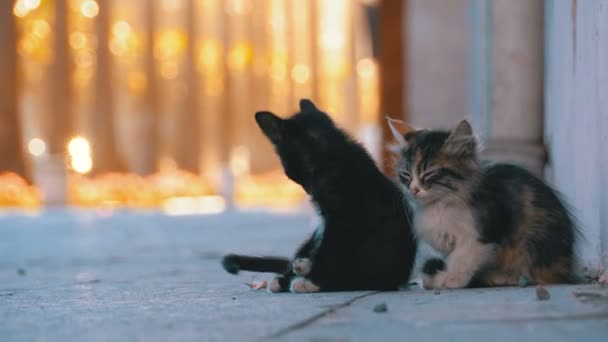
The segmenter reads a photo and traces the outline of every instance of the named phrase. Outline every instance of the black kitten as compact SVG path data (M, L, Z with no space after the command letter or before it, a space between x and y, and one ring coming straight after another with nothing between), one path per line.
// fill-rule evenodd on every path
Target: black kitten
M304 292L358 290L396 290L409 279L415 256L416 244L410 224L410 210L396 185L382 174L364 148L350 138L334 124L330 117L316 108L310 100L302 99L300 103L300 112L287 119L283 119L269 112L258 112L255 116L258 125L273 144L281 160L286 175L305 189L323 219L323 223L297 251L293 263L286 259L228 255L223 258L223 267L232 274L244 270L282 273L270 285L270 289L275 292L283 291Z

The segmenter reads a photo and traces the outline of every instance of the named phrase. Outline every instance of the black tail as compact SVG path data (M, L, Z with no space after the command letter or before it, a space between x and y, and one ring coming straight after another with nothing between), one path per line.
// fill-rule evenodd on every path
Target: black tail
M433 276L440 271L444 271L446 266L445 265L444 261L438 258L431 258L425 262L422 270L423 274L430 276Z
M280 257L256 257L232 254L230 254L223 257L222 262L223 269L232 274L237 274L240 270L258 272L283 273L289 269L291 262L289 259Z

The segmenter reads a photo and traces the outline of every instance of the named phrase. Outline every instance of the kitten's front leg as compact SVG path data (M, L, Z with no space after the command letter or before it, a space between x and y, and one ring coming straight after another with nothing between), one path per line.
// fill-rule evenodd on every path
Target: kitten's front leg
M291 291L295 293L307 293L318 292L320 291L320 287L309 280L304 278L297 278L292 281L291 287Z
M495 256L495 246L490 244L484 244L478 241L472 241L456 247L453 252L449 255L447 262L447 270L438 272L433 278L430 285L434 288L446 288L453 289L466 287L470 282L475 274L482 268L494 262Z
M270 291L275 293L280 292L288 292L290 288L290 285L292 281L292 277L291 274L287 273L286 274L280 275L276 277L268 284L268 288Z
M304 293L319 292L321 288L309 280L304 278L297 278L292 281L291 288L292 292L297 293ZM312 261L307 258L297 258L293 263L293 271L296 275L303 276L309 274L312 268Z
M312 266L312 261L308 258L296 258L292 264L292 270L274 278L270 283L268 287L271 292L286 292L290 290L297 293L306 292L318 292L318 287L308 280L298 278L294 279L293 275L304 276L311 272Z

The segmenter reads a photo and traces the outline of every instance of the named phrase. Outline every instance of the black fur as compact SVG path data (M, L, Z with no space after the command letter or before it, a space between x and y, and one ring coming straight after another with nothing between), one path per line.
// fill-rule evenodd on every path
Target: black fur
M527 252L531 255L534 265L541 267L549 266L560 258L573 259L576 227L571 216L556 194L553 189L524 169L515 165L498 164L487 167L476 189L472 194L471 204L475 209L475 217L480 229L480 240L485 243L505 244L514 236L514 230L521 222L522 214L526 208L519 195L525 191L529 191L533 196L533 209L539 212L539 220L542 220L542 230L532 236L527 243Z
M424 263L424 265L422 271L424 275L432 276L439 272L440 271L444 271L446 267L445 262L441 259L437 258L433 258L428 260Z
M258 112L255 117L259 126L275 147L287 176L302 187L309 194L323 219L324 223L295 253L295 258L309 258L312 262L312 269L306 277L323 291L354 290L394 290L407 283L412 269L416 250L416 244L410 225L410 209L404 201L401 193L394 183L382 174L364 148L336 127L328 115L322 112L309 100L300 100L300 113L284 120L269 112ZM287 292L293 273L290 268L278 278L282 290Z
M232 274L237 274L240 270L244 270L258 272L282 273L288 271L291 265L290 259L278 257L258 257L230 254L223 257L222 262L223 269Z

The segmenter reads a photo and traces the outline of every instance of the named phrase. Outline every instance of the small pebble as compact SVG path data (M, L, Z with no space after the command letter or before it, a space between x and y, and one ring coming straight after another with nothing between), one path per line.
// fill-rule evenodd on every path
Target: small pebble
M435 289L433 293L435 294L433 295L437 295L441 294L441 291L439 289Z
M519 286L522 287L527 287L529 283L528 278L522 275L519 279Z
M546 288L540 285L539 284L536 288L536 295L538 300L546 300L550 299L550 294Z
M17 271L17 274L21 276L25 276L26 274L26 273L25 269L21 268L20 267Z
M377 313L383 313L388 311L388 308L386 303L381 303L374 306L373 311Z

